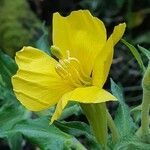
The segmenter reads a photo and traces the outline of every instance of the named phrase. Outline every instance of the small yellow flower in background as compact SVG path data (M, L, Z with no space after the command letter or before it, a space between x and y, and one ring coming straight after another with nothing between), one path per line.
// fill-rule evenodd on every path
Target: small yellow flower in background
M56 104L57 106L53 116L52 117L51 122L57 119L61 115L62 111L69 101L76 101L80 103L100 103L112 100L116 100L116 98L108 92L103 89L103 86L107 78L110 67L112 62L114 45L118 42L123 35L126 26L125 23L119 25L115 27L113 32L111 36L107 39L106 29L102 21L97 18L92 16L88 10L81 10L77 11L73 11L70 15L66 17L62 17L58 12L53 15L53 45L51 49L52 54L59 60L57 61L50 56L43 52L35 48L31 47L25 47L16 54L16 60L19 70L18 68L17 74L13 76L12 80L14 91L19 101L28 109L34 111L40 111L48 108Z

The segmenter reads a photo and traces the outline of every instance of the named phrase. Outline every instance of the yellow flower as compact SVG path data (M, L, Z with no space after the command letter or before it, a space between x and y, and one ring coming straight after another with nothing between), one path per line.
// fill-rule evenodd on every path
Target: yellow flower
M51 121L52 122L57 119L61 115L62 111L69 101L76 101L80 103L100 103L112 100L116 100L116 98L108 92L102 88L107 78L111 63L112 63L114 45L119 41L123 34L125 30L125 23L119 25L115 27L113 32L111 36L107 40L107 36L105 27L102 21L97 18L92 16L88 10L81 10L77 11L73 11L70 15L66 17L62 17L58 12L53 15L53 39L52 54L56 57L58 61L57 61L45 53L35 48L31 47L25 47L16 54L16 61L18 65L18 69L17 74L13 76L12 81L14 91L19 101L28 109L34 111L40 111L48 108L56 104L57 106Z

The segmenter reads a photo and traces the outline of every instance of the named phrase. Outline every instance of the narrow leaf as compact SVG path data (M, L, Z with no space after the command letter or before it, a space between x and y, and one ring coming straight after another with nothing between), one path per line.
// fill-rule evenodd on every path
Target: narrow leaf
M140 54L136 48L132 45L123 39L121 40L123 44L124 43L129 49L137 61L139 65L143 72L145 72L145 67L141 58Z
M143 47L139 45L138 46L139 50L150 60L150 50L148 50Z

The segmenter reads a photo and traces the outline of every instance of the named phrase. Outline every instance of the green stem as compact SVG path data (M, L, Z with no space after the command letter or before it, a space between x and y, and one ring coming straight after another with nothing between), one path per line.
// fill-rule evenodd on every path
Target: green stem
M107 148L107 139L108 135L107 126L107 117L106 110L107 112L106 105L105 103L100 103L102 104L81 104L81 106L87 118L92 129L93 133L97 140L101 145L103 150L106 150Z
M149 117L150 102L150 91L146 89L143 89L143 94L142 109L141 118L141 122L142 136L149 134L149 121L150 115Z
M119 134L115 124L109 112L108 111L107 109L107 120L110 131L111 131L112 135L113 142L116 142L119 138Z

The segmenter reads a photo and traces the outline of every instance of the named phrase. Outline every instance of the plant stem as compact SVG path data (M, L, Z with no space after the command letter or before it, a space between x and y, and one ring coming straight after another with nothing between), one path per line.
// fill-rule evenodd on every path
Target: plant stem
M142 109L141 118L141 122L142 136L149 134L149 121L150 115L149 117L150 102L150 91L146 89L143 89L143 94Z
M109 112L108 111L107 109L107 120L110 131L111 131L112 135L113 142L116 142L119 138L119 134L115 124Z

